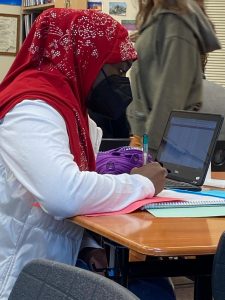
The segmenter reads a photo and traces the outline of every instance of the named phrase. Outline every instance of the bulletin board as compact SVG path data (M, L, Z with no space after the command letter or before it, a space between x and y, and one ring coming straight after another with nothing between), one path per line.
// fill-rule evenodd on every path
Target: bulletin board
M111 15L111 16L122 24L128 30L129 34L136 32L136 17L138 10L138 1L136 0L96 0L88 0L87 2L87 6L89 9L93 9L100 10Z
M20 15L6 14L4 14L0 13L0 55L3 55L14 56L17 54L19 47L19 42L20 36L19 38L20 30Z

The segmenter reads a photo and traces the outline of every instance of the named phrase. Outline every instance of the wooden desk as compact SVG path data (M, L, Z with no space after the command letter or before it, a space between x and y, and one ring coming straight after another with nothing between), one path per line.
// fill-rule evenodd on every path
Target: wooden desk
M117 260L120 260L120 265L115 273L120 274L122 279L116 281L126 286L128 277L149 276L192 276L195 280L195 285L194 300L212 300L211 281L211 274L213 259L220 236L225 229L225 217L211 218L157 218L146 212L138 211L127 215L92 217L78 216L70 219L71 221L102 236L108 240L113 242L112 246L116 249L116 245L120 245L117 255ZM131 250L147 256L147 261L137 262L133 262L129 261L129 251ZM113 263L118 265L114 258Z
M135 212L127 215L92 217L78 216L71 219L75 223L98 234L107 238L136 252L150 256L179 256L202 255L214 254L220 237L223 231L225 231L225 218L217 217L219 218L157 218L146 212Z

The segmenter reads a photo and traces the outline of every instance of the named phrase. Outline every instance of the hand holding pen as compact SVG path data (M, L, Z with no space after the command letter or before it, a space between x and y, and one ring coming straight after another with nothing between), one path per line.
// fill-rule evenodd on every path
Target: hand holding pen
M161 166L158 162L153 162L149 164L148 163L148 155L149 155L148 151L149 143L149 139L147 134L146 133L143 137L143 166L141 167L132 169L131 174L139 174L148 178L153 184L155 188L155 195L156 195L163 190L165 183L165 179L167 175L167 170Z
M161 166L158 162L154 162L147 164L142 166L142 167L137 168L133 168L130 173L131 174L138 174L143 176L149 179L153 184L155 188L155 195L156 195L164 189L165 182L167 174L168 174L166 169Z

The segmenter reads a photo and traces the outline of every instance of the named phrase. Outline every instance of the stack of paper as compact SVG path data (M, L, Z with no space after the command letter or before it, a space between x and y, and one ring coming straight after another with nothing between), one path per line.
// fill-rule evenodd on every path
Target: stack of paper
M225 188L225 180L216 179L208 178L207 178L204 183L204 185L209 186L217 187L221 188Z
M162 197L177 198L185 201L175 202L174 201L162 203L153 203L142 207L152 214L157 217L202 217L221 216L225 216L225 191L215 190L195 192L195 191L168 190L164 190L157 196Z

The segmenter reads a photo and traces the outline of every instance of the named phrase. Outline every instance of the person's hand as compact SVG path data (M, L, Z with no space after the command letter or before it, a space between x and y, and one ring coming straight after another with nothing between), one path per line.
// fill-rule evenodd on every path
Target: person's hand
M80 252L78 258L82 260L86 263L90 270L101 275L105 276L108 265L107 259L106 252L104 248L98 248L88 247L84 247Z
M163 190L165 184L165 180L168 173L166 169L162 167L159 163L155 162L151 162L153 163L150 163L138 168L133 168L130 173L131 174L138 174L146 177L150 180L151 180L155 188L155 195L156 195Z

